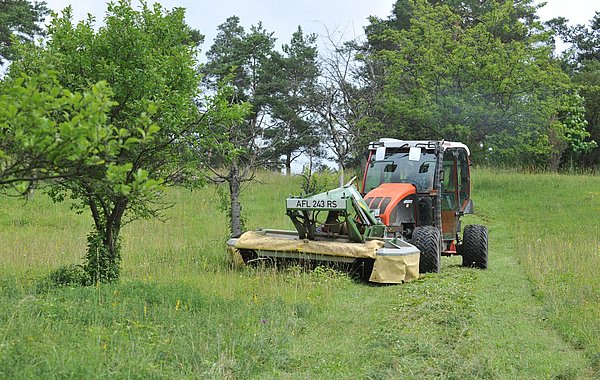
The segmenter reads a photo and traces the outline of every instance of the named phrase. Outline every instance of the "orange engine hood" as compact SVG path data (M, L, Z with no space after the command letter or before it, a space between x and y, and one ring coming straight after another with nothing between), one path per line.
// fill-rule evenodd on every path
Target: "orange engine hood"
M380 212L380 217L383 223L389 226L389 222L392 210L401 200L410 195L416 193L416 189L414 185L409 183L384 183L367 193L364 198L369 207L375 209L379 208ZM379 199L379 204L375 204L377 199Z

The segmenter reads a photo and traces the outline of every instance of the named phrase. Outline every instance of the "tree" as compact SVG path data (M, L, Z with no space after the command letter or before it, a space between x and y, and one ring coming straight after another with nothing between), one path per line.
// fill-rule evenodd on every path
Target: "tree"
M567 52L566 60L572 65L570 69L576 70L578 65L588 61L600 61L600 50L599 46L600 40L600 11L596 11L594 16L590 21L589 26L579 24L574 26L569 26L567 18L562 17L558 17L548 21L546 25L553 30L558 37L565 42L572 46Z
M600 141L600 109L599 105L600 95L600 12L596 12L588 26L584 25L568 26L568 20L562 17L550 20L547 24L556 34L560 38L572 46L562 55L563 65L571 75L573 80L578 86L579 93L584 99L583 103L587 122L587 131L593 141ZM600 164L600 147L590 147L580 151L575 160L588 167Z
M49 12L44 1L35 1L32 3L26 0L0 0L0 65L6 60L10 60L14 59L13 38L22 41L29 41L33 40L34 36L42 33L42 29L38 24L43 22L45 17Z
M204 84L210 91L217 92L225 88L224 83L231 83L231 87L222 93L228 97L228 104L232 107L238 109L245 119L240 122L232 122L226 118L224 122L212 123L215 128L211 135L216 144L208 148L202 156L213 174L211 180L218 183L227 183L229 188L229 200L227 208L230 224L230 229L233 236L239 236L243 229L242 207L239 199L242 183L253 180L256 169L265 165L272 160L273 153L268 151L261 143L267 117L269 80L270 75L265 69L274 52L274 37L259 24L251 27L249 34L243 28L238 17L233 16L217 27L219 31L212 46L207 53L208 61L202 70L204 77ZM226 150L220 149L226 145Z
M367 130L372 132L371 136L381 135L376 130L383 125L383 120L373 118L379 108L379 89L369 61L359 58L364 55L361 45L356 41L342 42L343 34L339 36L335 33L328 33L326 45L322 55L318 58L321 69L321 75L317 91L314 112L318 117L317 123L324 138L324 144L332 154L330 158L338 164L339 181L340 187L345 181L345 171L349 166L357 164L366 148Z
M123 225L140 218L157 217L165 206L163 188L183 179L193 181L191 175L196 170L194 149L206 129L195 102L198 95L200 80L196 67L197 44L193 32L184 22L184 9L178 8L169 11L156 4L151 8L144 4L139 11L132 8L130 1L122 0L115 4L109 3L104 25L95 30L90 19L73 25L70 7L52 20L48 30L49 39L41 49L24 49L24 59L12 64L9 75L12 79L22 73L39 73L41 62L52 65L61 86L75 92L88 88L89 84L105 80L112 90L112 103L107 115L107 123L116 129L118 138L124 142L115 154L116 158L99 165L84 165L77 176L50 183L50 195L58 201L71 197L80 211L89 210L94 220L93 230L88 236L88 250L84 267L92 282L111 281L118 278L120 259L120 233Z
M585 109L585 116L587 123L586 129L589 133L591 141L600 142L600 60L587 60L573 77L573 81L579 86L579 92L583 98L583 105ZM587 150L582 151L577 160L582 163L585 167L597 167L600 163L600 150L597 146Z
M231 83L231 77L226 77L215 87L216 94L208 102L210 112L206 112L207 122L210 126L206 133L202 149L199 153L201 157L205 157L203 164L213 174L208 177L211 181L218 184L227 183L229 196L219 191L222 211L226 213L229 223L229 228L232 236L236 237L240 236L244 229L244 220L240 198L242 183L254 180L255 162L260 158L257 153L260 149L256 145L255 133L249 133L243 128L246 124L246 116L251 113L251 104L246 102L230 103L236 89Z
M472 147L476 159L486 159L503 162L519 162L526 164L546 165L556 148L550 144L549 135L555 133L554 124L561 106L560 95L574 90L572 84L553 58L550 34L534 19L522 21L520 8L515 8L513 2L487 2L481 12L468 17L446 2L431 2L417 0L410 2L412 12L408 24L401 29L385 28L379 23L368 39L376 42L372 59L378 62L385 80L384 95L386 102L385 112L393 116L393 127L402 129L402 137L416 139L456 139L464 141ZM530 1L518 2L527 6Z
M283 54L275 52L267 63L267 68L266 72L271 74L268 85L270 115L272 122L265 132L264 137L269 140L275 155L282 155L284 159L284 165L287 176L291 175L291 163L309 150L319 146L319 138L312 115L312 111L316 95L316 88L319 71L317 64L317 48L315 44L317 36L313 34L305 36L300 26L293 34L290 43L282 46Z
M565 94L561 96L561 104L556 119L552 121L553 126L552 131L557 132L554 134L550 134L551 141L554 140L552 145L557 148L552 153L552 157L549 166L551 170L557 170L560 164L567 155L569 159L567 162L572 166L576 157L582 153L587 153L598 145L594 140L586 141L591 135L586 129L588 123L585 118L585 114L584 99L576 92L569 94Z
M13 194L23 195L39 181L59 180L63 181L78 177L85 167L98 166L115 159L115 153L124 148L125 141L119 138L118 131L107 123L107 113L114 104L110 99L112 92L105 82L99 82L80 92L73 93L59 84L54 73L50 70L42 69L40 73L30 76L24 73L15 78L8 78L0 84L0 190Z
M494 11L500 6L510 6L514 11L509 15L493 24L493 34L504 42L516 40L523 40L529 38L532 29L536 29L539 18L535 12L544 4L535 4L533 0L497 0L493 1L471 0L425 0L430 6L446 6L452 10L454 14L458 16L457 22L463 27L472 27L483 22L486 15ZM413 0L396 0L391 14L386 20L370 17L370 24L366 28L367 37L376 37L370 40L371 44L378 49L385 48L385 42L376 38L381 32L388 29L401 30L409 30L418 4Z

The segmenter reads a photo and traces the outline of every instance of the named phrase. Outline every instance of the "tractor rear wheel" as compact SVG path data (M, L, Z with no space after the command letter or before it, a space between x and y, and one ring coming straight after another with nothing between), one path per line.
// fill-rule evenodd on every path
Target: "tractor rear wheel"
M436 273L440 271L441 257L441 245L442 241L439 229L433 226L424 226L422 227L418 227L414 229L412 237L412 244L416 246L420 251L419 271L422 273L432 272Z
M462 251L462 265L468 267L473 267L483 269L488 269L488 232L486 227L482 225L467 225L464 230L463 234Z

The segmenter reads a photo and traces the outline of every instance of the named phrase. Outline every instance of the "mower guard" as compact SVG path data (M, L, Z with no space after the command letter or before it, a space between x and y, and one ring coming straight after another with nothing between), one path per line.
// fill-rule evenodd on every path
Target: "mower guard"
M230 239L227 243L229 251L235 262L243 262L241 251L253 251L256 255L256 260L273 259L294 259L304 261L353 263L356 259L370 259L374 260L373 270L369 279L372 282L394 284L411 281L419 277L419 263L420 251L414 246L400 239L391 239L377 238L369 239L362 243L356 243L343 239L318 236L317 240L299 239L298 233L294 231L271 230L248 231L235 239Z

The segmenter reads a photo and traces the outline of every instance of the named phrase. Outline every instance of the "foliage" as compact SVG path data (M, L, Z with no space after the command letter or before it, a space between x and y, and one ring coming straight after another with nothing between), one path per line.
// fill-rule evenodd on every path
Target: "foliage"
M92 83L105 80L111 88L113 102L108 110L107 124L114 126L119 139L125 142L117 147L114 160L104 162L100 165L83 165L75 177L51 184L49 192L55 200L60 201L68 197L74 200L79 211L89 209L94 221L94 230L89 236L90 241L85 267L95 282L118 279L120 261L119 246L121 229L124 224L140 218L157 217L167 205L162 201L163 187L174 183L175 179L188 178L194 169L190 147L196 144L205 127L200 120L195 101L198 92L199 78L196 68L196 37L185 23L183 9L178 8L168 11L156 4L152 9L143 4L139 11L133 9L129 1L123 0L116 4L109 4L103 27L95 29L91 19L73 25L70 7L65 9L61 16L54 17L48 28L49 41L39 49L23 47L24 59L11 65L11 78L21 72L42 72L41 61L53 66L60 84L72 91L80 91Z
M242 183L253 179L252 150L242 146L239 142L242 134L241 127L244 122L245 118L250 112L250 104L245 102L239 103L230 103L235 90L231 83L232 76L228 76L217 84L216 94L207 100L208 110L205 114L206 122L210 127L207 129L205 138L202 144L201 163L212 171L212 181L220 184L227 181L228 187L228 192L221 185L217 189L219 200L219 209L227 215L230 234L238 237L245 228L245 218L242 212L242 207L239 197ZM218 162L219 166L215 168L215 162Z
M271 75L268 86L269 98L269 115L272 121L265 131L264 136L269 142L276 156L283 156L286 173L291 175L291 163L301 155L310 150L312 154L319 153L320 142L318 132L314 125L313 106L315 102L317 81L319 74L317 59L316 35L305 35L299 26L297 31L293 33L290 43L282 46L283 54L276 52L272 54L271 60L267 61L267 72Z
M49 12L45 1L13 0L2 0L0 3L0 65L6 60L11 60L15 59L15 52L12 47L15 38L18 41L31 41L35 36L44 33L39 23L43 22L45 17Z
M301 189L302 189L304 195L311 195L316 194L330 190L336 188L337 184L335 178L335 174L326 170L322 170L317 172L313 172L309 166L305 166L300 176L302 179Z
M233 225L232 216L232 204L230 195L230 191L223 186L218 186L216 190L218 197L218 209L225 215L226 215L229 228L229 236L234 236L232 225ZM239 210L240 210L239 223L239 227L240 231L246 231L247 227L247 218L243 211L243 206L240 201Z
M258 158L259 150L255 145L256 141L252 133L248 134L244 127L247 121L246 117L251 113L250 103L244 102L231 102L236 90L231 84L231 75L218 82L215 96L208 101L210 111L206 113L207 122L210 126L206 132L206 138L200 153L200 159L202 163L213 174L208 178L216 183L227 182L229 190L229 205L221 204L221 210L227 213L232 236L239 236L244 229L244 220L240 198L241 184L254 178L255 163ZM224 196L220 187L221 196Z
M238 236L242 233L240 193L242 183L253 180L256 168L267 166L273 157L261 142L267 110L267 90L270 75L267 71L266 64L274 53L273 49L275 38L259 24L251 27L249 34L243 28L238 17L232 16L218 27L219 32L207 54L208 61L202 69L204 86L210 91L222 94L218 97L220 106L235 109L239 119L220 120L209 124L213 125L210 131L211 141L218 142L205 148L203 156L204 162L213 173L211 180L218 183L225 182L229 185L230 207L230 229L233 236Z
M7 78L0 85L0 187L5 191L16 190L18 194L24 194L40 180L61 179L73 179L82 173L84 167L97 168L114 159L119 150L128 148L131 144L108 121L107 112L116 104L111 100L112 92L105 82L101 81L91 86L84 86L78 91L72 92L58 82L56 72L44 67L41 72L30 75L23 73Z
M91 279L88 273L82 265L70 264L61 267L51 272L45 277L38 281L37 286L37 292L47 292L54 288L68 286L72 287L75 286L85 286L91 284Z
M600 54L598 48L600 41L600 12L596 12L594 16L589 22L589 26L581 25L569 26L568 21L563 17L554 18L547 23L560 39L570 44L570 48L562 54L563 67L572 75L573 80L579 87L579 92L583 97L583 105L585 109L585 117L587 121L587 132L593 141L600 141L600 111L598 107L600 96ZM588 167L600 164L600 148L593 146L589 149L584 149L572 157L577 161Z
M600 60L595 60L591 61L586 61L579 71L573 75L573 80L579 87L579 92L583 98L583 105L585 109L585 116L587 123L587 131L589 132L591 140L598 142L600 141ZM585 154L580 156L580 160L585 167L592 167L600 163L600 149L596 148Z
M550 36L535 19L531 1L517 2L524 7L514 7L512 2L487 2L480 7L471 8L452 2L430 2L419 0L398 3L409 3L410 17L399 24L375 21L370 29L369 42L376 52L368 58L384 63L382 71L385 81L383 92L386 103L386 113L392 116L393 134L409 139L435 139L460 140L472 147L475 160L518 162L547 166L552 151L548 137L551 121L557 114L561 105L558 99L562 93L570 91L572 84L552 57ZM464 14L468 10L474 14Z
M578 24L579 25L570 26L567 19L563 17L557 17L547 22L547 26L551 28L561 40L570 44L572 46L566 52L565 58L570 66L571 70L576 70L579 64L583 64L587 61L600 61L600 52L597 47L600 40L598 33L600 30L600 11L596 11L594 15L590 21L589 26Z
M576 93L574 95L562 95L562 104L559 110L559 116L562 128L561 134L564 138L568 149L572 155L586 153L597 147L597 144L594 140L586 141L591 135L586 128L588 124L585 115L584 99Z

